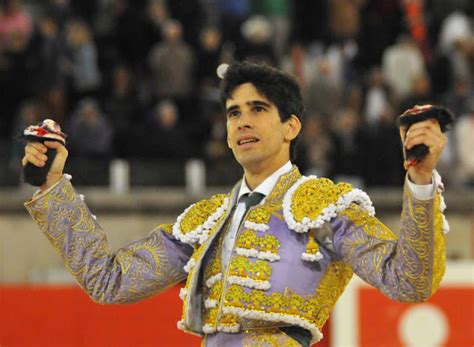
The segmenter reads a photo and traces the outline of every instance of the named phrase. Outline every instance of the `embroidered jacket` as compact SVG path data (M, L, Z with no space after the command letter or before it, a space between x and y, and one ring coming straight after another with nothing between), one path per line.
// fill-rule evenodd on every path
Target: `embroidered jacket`
M24 204L32 217L62 256L68 268L83 289L96 301L102 303L131 303L155 294L185 279L187 284L180 293L183 303L183 316L177 327L201 335L207 334L209 341L220 337L213 332L232 332L242 341L249 338L249 332L255 327L269 332L280 326L298 325L312 332L312 344L322 338L321 330L335 303L354 273L393 299L405 302L426 301L437 289L444 273L445 259L443 230L447 225L442 213L445 207L439 190L431 200L416 200L406 186L404 192L401 231L397 233L390 230L377 219L369 197L363 192L345 183L336 184L325 178L303 177L295 167L290 173L282 176L263 204L251 208L245 216L236 236L236 241L227 268L221 265L221 238L225 231L228 218L236 201L239 182L228 195L217 195L192 205L181 214L174 225L160 225L148 237L112 253L103 232L81 197L66 178L47 193ZM286 338L272 332L273 339Z

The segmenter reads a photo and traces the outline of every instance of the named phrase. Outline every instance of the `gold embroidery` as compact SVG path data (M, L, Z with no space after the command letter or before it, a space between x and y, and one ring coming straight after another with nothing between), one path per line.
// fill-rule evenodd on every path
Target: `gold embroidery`
M319 250L319 246L317 242L315 241L314 230L311 230L308 237L308 242L306 248L306 253L316 255L316 254Z
M165 289L181 281L186 277L185 273L170 263L161 227L156 228L148 237L118 250L116 254L112 253L105 235L93 218L88 208L67 180L63 178L61 182L45 196L29 202L25 206L48 238L63 258L66 266L78 283L94 300L104 303L128 303L140 300Z
M271 214L269 209L264 207L265 206L258 206L250 211L246 220L255 223L264 224L268 224L270 220Z
M444 275L445 271L445 264L446 260L445 251L445 235L443 231L443 218L440 206L440 200L441 198L439 193L435 194L434 209L434 244L432 284L431 293L432 294L437 290L440 284L441 280Z
M243 347L300 347L301 345L296 341L277 328L272 328L270 329L256 329L248 330L243 333L243 342L242 340Z
M300 172L296 166L295 165L291 171L288 174L281 176L276 186L275 187L266 199L266 204L271 206L276 205L281 207L281 203L285 194L288 190L301 176Z
M315 325L322 328L329 317L333 307L352 277L353 273L351 267L342 261L332 261L329 265L323 276L317 289L315 297L309 300L310 302L309 306L312 307L307 312L308 317L309 316L315 317Z
M246 311L249 310L260 312L265 312L300 317L321 328L327 320L334 305L351 278L353 273L350 267L341 261L336 261L331 263L325 272L314 296L310 295L306 297L297 294L288 289L283 293L276 292L268 294L260 290L245 290L239 285L233 284L226 290L225 294L224 303L225 307L239 308Z
M172 233L173 224L163 224L162 226L161 224L161 229L166 233L169 235L173 234Z
M331 204L334 204L340 196L352 190L352 186L347 183L340 183L336 185L330 180L326 178L319 178L315 179L309 180L299 186L294 192L291 203L291 210L296 221L301 222L306 218L313 220L322 214L324 208Z
M237 256L233 258L230 264L229 273L230 275L242 277L260 281L267 281L270 279L272 272L272 268L270 264L266 261L258 260L252 263L251 260L246 257L242 256Z
M257 236L256 233L251 230L246 230L239 236L236 242L236 246L240 248L249 249L253 249L264 252L270 252L277 255L280 247L280 241L274 235L267 234L261 237Z
M180 223L180 228L182 233L185 234L193 231L204 224L211 215L216 212L218 208L222 206L223 203L226 196L225 194L220 194L214 196L207 200L203 200L198 202L187 211Z
M353 202L350 206L339 214L342 217L346 217L350 219L355 225L359 227L363 227L365 232L369 235L381 240L396 240L397 237L393 231L383 224L379 222L377 218L373 216L371 216L364 210L354 203Z

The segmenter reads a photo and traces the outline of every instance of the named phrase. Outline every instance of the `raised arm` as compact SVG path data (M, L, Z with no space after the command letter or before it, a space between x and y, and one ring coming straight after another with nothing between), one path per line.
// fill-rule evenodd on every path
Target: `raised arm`
M94 301L101 303L130 303L143 299L159 292L185 279L187 275L182 268L189 259L193 251L192 247L177 240L171 234L171 225L164 225L154 229L148 237L112 253L105 234L91 213L80 195L76 192L67 178L62 172L67 155L66 149L61 144L45 142L45 145L38 143L31 143L26 146L23 164L29 162L41 167L45 160L46 146L57 149L58 153L53 163L46 182L41 188L41 192L28 201L25 206L39 227L62 257L66 266L78 283Z
M438 121L431 119L413 124L408 130L403 127L399 131L406 150L423 143L430 151L420 162L414 163L405 160L404 165L407 170L407 179L417 185L432 185L432 196L424 200L412 192L407 181L405 185L400 233L395 233L390 230L376 218L371 216L354 204L337 218L332 221L334 247L337 253L353 267L355 273L393 299L410 302L423 301L430 297L438 287L445 270L445 246L443 229L447 231L445 220L442 214L445 207L441 194L442 184L439 175L433 173L447 140L446 136L442 134Z
M441 209L441 195L437 192L433 198L426 200L417 200L406 185L403 200L403 208L400 233L396 233L392 231L375 217L371 216L357 205L353 204L338 217L331 221L333 232L333 243L336 253L349 264L357 275L392 299L404 302L417 302L426 300L437 290L445 270L445 236L443 230L443 217Z

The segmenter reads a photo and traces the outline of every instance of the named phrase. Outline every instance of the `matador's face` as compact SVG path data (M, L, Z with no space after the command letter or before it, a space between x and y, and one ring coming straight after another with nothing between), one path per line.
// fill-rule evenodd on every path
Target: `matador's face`
M256 169L264 167L269 169L273 168L277 169L289 160L289 149L290 143L296 136L299 131L295 129L294 123L298 121L292 118L284 122L281 121L278 110L275 104L259 93L252 83L244 83L236 88L226 103L227 131L227 142L237 161L246 169Z

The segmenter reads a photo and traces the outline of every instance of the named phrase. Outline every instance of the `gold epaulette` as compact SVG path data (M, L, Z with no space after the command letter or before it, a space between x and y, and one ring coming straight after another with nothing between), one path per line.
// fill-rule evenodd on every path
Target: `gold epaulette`
M189 244L202 243L207 239L209 232L224 213L229 205L229 199L228 195L223 194L219 194L211 197L210 199L202 200L190 206L178 217L176 222L173 226L173 235L181 241Z
M285 195L283 201L283 212L285 220L290 229L300 233L305 233L312 229L320 228L325 222L329 221L339 213L347 208L353 202L358 204L370 214L375 214L371 201L367 194L360 189L354 188L350 183L340 183L336 184L329 179L325 178L318 178L315 176L302 176L288 191Z

